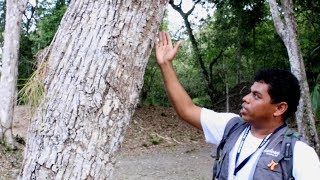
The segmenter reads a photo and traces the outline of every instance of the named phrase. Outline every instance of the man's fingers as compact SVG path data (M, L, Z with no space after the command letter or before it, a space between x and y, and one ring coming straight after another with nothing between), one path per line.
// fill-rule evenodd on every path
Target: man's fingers
M164 31L162 33L161 31L162 41L159 42L161 43L162 42L163 47L164 46L167 45L167 34L165 33L168 33Z
M164 31L160 31L162 32L159 32L158 37L156 40L155 47L156 45L156 49L157 48L161 46L166 46L168 45L172 47L173 46L171 38L168 32ZM178 41L174 47L174 51L175 50L177 51L180 46L182 42L183 41Z
M172 45L171 38L168 32L166 32L164 33L166 42L165 41L166 44L164 45Z
M158 44L160 45L158 46L162 45L163 39L162 32L159 32L158 36L159 40Z
M183 41L178 41L174 47L174 50L177 51L178 51L179 48L182 42Z

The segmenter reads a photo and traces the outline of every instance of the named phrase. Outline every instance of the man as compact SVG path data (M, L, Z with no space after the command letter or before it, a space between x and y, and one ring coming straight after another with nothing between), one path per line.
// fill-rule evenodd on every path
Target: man
M296 111L300 95L300 91L297 79L289 71L279 70L267 70L261 71L255 76L255 81L251 87L251 92L243 98L242 110L240 110L241 118L237 115L232 113L218 113L195 105L178 80L173 67L172 62L181 44L180 40L174 47L168 32L160 32L155 46L157 62L159 64L168 96L179 117L195 127L204 131L205 138L207 142L219 145L226 129L230 129L237 124L241 124L234 130L228 130L230 133L223 144L232 148L224 148L218 164L218 168L214 173L216 179L288 179L293 176L296 179L315 179L320 178L320 164L319 159L313 148L309 146L295 137L291 137L292 133L288 135L289 130L286 126L285 119L290 116ZM283 160L288 156L282 156L280 150L285 148L289 158L291 148L289 149L293 141L293 154L291 163L292 170L286 171L290 165ZM290 143L282 143L287 142L286 137L290 137Z

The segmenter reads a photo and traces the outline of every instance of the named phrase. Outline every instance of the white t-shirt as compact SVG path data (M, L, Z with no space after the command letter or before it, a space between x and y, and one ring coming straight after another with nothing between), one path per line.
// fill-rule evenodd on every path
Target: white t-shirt
M316 179L320 178L320 163L319 158L316 153L314 149L301 141L297 141L294 147L293 154L293 175L296 180L303 180ZM203 108L201 111L201 123L205 136L206 142L215 144L219 144L222 138L227 122L232 118L239 115L232 113L219 113ZM229 165L228 178L229 180L234 179L244 180L248 179L253 179L253 174L260 155L263 151L266 145L265 145L252 155L250 159L241 170L237 174L235 178L233 174L235 167L235 159L238 148L244 133L243 131L231 151L229 155ZM238 164L242 162L245 158L255 151L262 141L262 139L257 138L252 135L251 130L245 140L244 144L239 157Z

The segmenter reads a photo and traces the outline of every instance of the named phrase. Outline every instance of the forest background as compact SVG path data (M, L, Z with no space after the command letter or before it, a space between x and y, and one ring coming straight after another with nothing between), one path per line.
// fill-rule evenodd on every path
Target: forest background
M275 67L286 69L290 69L286 47L276 31L269 9L268 3L261 0L254 1L246 0L241 1L231 0L224 1L216 0L206 1L196 0L194 8L201 8L208 15L199 17L193 8L187 9L182 9L182 5L171 0L169 5L182 16L184 25L179 28L170 29L170 19L177 18L167 13L160 29L169 30L175 40L183 39L184 42L174 63L176 70L181 82L196 104L220 111L238 112L242 95L249 89L252 76L258 68ZM32 95L24 93L27 88L32 88L33 84L28 84L35 74L39 64L37 60L43 49L49 46L58 28L60 21L71 1L65 0L44 1L40 0L27 4L27 8L24 13L22 25L19 58L18 97L18 104L22 105L32 102L31 105L36 106L38 98L37 94ZM299 42L303 57L312 101L312 107L316 116L316 124L319 131L320 107L320 22L319 18L320 12L320 2L308 0L294 2L294 13L298 26ZM152 53L145 71L144 84L140 97L139 106L170 106L162 83L160 71L156 64L154 55ZM0 38L1 48L3 45L3 35L5 23L5 1L1 0L0 5L0 28L1 34Z
M169 30L175 40L183 39L184 42L174 64L181 82L196 104L206 107L213 108L225 103L225 109L218 110L237 111L239 107L231 105L228 99L238 95L228 92L237 87L247 87L255 71L260 68L274 67L290 69L286 48L275 30L268 6L264 1L257 1L253 4L250 0L238 1L217 1L210 3L203 1L195 5L196 11L191 6L187 19L189 24L183 23L180 27L169 20L183 18L177 16L173 17L167 15L163 21L162 29ZM37 68L36 58L40 51L49 45L55 34L61 19L69 4L67 0L44 1L40 0L28 3L23 19L19 57L18 75L18 89L21 91ZM318 120L320 116L320 30L320 6L320 2L308 0L294 1L295 13L298 26L299 39L307 74L308 83L311 91L313 108ZM147 65L144 78L144 84L141 94L140 106L170 106L162 82L160 72L152 53ZM2 47L5 21L5 1L0 0L0 42ZM188 34L188 27L192 31L199 48L199 52L195 52L192 47L192 43ZM25 104L29 97L19 95L19 104ZM197 61L196 54L201 52L202 62ZM206 84L206 78L210 80L210 84ZM198 15L201 10L201 16Z

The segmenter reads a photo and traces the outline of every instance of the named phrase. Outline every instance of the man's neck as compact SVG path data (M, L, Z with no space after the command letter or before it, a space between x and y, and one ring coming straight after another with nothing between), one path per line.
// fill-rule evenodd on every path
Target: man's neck
M256 126L258 125L251 124L251 134L255 137L262 139L271 133L273 133L277 128L281 126L284 122L279 122L277 123L273 123L269 125L263 126Z

